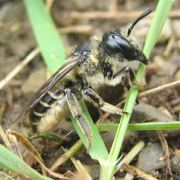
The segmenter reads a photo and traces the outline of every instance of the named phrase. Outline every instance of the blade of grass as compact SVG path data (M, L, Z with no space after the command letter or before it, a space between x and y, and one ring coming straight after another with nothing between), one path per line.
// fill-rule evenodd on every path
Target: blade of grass
M105 179L107 176L107 169L106 169L108 165L107 164L108 152L100 135L94 123L91 118L90 114L89 114L84 102L82 101L78 104L80 104L82 111L82 113L86 118L88 122L89 127L92 135L92 145L90 149L89 148L89 153L92 159L97 159L100 165L100 179L106 180ZM78 124L77 120L72 117L72 115L71 114L71 119L78 134L82 141L84 145L88 148L88 143L87 138L82 131Z
M18 173L18 174L22 175L28 179L33 179L33 180L37 179L46 180L51 180L53 179L44 176L40 174L33 169L29 166L23 161L18 157L6 148L4 146L0 145L0 167L7 170Z
M57 69L64 64L65 55L64 50L64 48L59 35L52 19L48 11L46 10L45 5L42 0L24 0L24 2L33 30L38 44L41 51L42 56L51 72L52 73L56 72Z
M138 92L138 91L139 90L134 87L133 86L130 90L124 109L125 112L129 112L129 114L127 115L123 115L121 118L116 135L111 149L110 152L108 160L110 164L112 163L116 163L120 151L122 146L123 141L128 125L130 117L130 115L132 112ZM153 48L162 29L172 5L173 1L171 0L160 0L157 7L149 32L147 39L148 39L145 44L144 52L148 59ZM144 70L145 72L145 67L141 62L140 64L137 75L137 81L141 82L143 75ZM108 178L106 179L111 179L112 176L114 172L115 166L110 166L108 170ZM158 18L161 17L161 19Z
M172 122L152 122L146 123L130 124L128 126L128 130L135 131L141 131L158 130L163 130L176 129L180 129L180 122L176 121ZM118 127L118 124L100 124L95 126L97 127L97 128L99 132L114 131L116 131Z
M41 0L34 0L28 1L30 0L24 0L25 5L28 13L29 18L31 22L35 36L41 50L41 52L47 65L51 71L51 72L55 72L62 64L58 61L58 57L64 57L64 51L61 45L61 42L59 36L58 36L53 22L50 16L47 11L46 12L45 6ZM99 146L100 151L101 152L97 151L97 144L96 145L95 143L91 149L90 155L95 158L99 156L99 158L106 159L107 159L108 154L104 144L98 132L95 127L96 126L90 125L93 130L92 129L93 133L93 138L96 139L100 146ZM80 128L75 128L79 131L80 138L81 137L85 144L86 146L86 140L84 139L84 135L81 132ZM77 125L76 119L74 123L76 127L76 123ZM84 105L81 107L85 109ZM96 149L96 150L93 151L92 149ZM94 132L95 129L96 132Z
M82 109L82 113L86 118L88 122L89 127L92 132L92 145L89 151L91 158L98 160L100 164L104 163L104 162L107 158L108 157L108 153L103 141L96 127L91 118L90 114L89 114L84 102L82 100L80 103ZM89 145L86 137L79 126L77 120L72 117L72 115L71 114L71 118L75 128L83 143L86 147L87 148L88 148L88 144Z

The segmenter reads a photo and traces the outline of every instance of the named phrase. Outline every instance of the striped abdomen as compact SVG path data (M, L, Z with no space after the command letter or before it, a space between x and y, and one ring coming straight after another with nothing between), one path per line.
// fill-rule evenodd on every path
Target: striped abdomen
M30 120L32 124L33 131L36 132L45 132L53 128L58 125L59 121L63 119L64 117L64 112L65 114L67 110L67 106L65 100L64 92L55 86L52 90L48 91L48 92L38 103L31 111L30 114Z

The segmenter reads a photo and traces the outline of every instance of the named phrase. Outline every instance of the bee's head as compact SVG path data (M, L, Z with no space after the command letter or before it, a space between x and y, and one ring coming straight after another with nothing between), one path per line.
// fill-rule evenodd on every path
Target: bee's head
M118 31L112 31L114 32L110 32L103 35L101 46L101 50L104 51L102 52L110 56L119 56L120 58L120 60L125 59L128 61L131 61L136 60L141 62L145 64L148 64L148 60L147 59L143 53L139 48L138 46L128 40Z
M145 64L148 64L148 60L138 46L133 42L129 40L118 31L112 31L114 32L105 33L102 39L102 43L100 45L101 50L103 54L106 54L110 56L119 56L119 60L123 61L124 59L128 61L131 61L136 60L141 62ZM145 17L153 11L151 10L153 9L149 8L141 14L134 22L128 30L127 34L127 38L130 35L133 28L141 19Z

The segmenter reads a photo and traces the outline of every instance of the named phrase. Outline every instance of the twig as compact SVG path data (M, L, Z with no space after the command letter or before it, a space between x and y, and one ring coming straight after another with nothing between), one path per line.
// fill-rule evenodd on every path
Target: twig
M84 165L79 161L81 160L76 160L72 155L71 159L72 163L73 163L77 170L77 173L76 171L74 179L80 179L93 180L88 171L88 169L86 169Z
M116 12L117 8L117 0L110 0L110 4L109 9L110 12Z
M140 141L129 151L131 152L127 152L129 153L121 160L119 164L117 164L116 168L116 172L121 168L123 164L129 165L130 163L134 158L138 153L139 155L139 152L143 149L145 145L144 141Z
M42 171L46 171L47 172L51 175L60 179L70 179L68 178L67 178L60 174L58 174L54 172L45 166L44 162L37 150L25 137L18 133L14 131L8 130L7 129L7 134L13 136L15 136L18 142L22 142L21 143L26 149L29 153L29 154L33 156L34 158L41 166Z
M122 168L123 168L128 172L129 172L135 176L141 177L142 179L147 180L157 180L157 179L148 174L137 168L136 167L124 164L123 164Z
M140 93L137 98L140 99L146 96L153 95L153 94L157 94L157 93L162 91L166 89L173 88L180 86L180 80L178 81L177 81L164 85L158 87L144 92Z
M165 157L167 161L167 167L169 171L170 174L172 175L170 163L170 154L168 144L166 140L165 136L161 130L158 130L156 131L160 140L162 146L165 153Z
M163 54L165 57L169 56L169 55L173 48L175 43L175 38L176 40L175 36L172 36L169 40L168 45L167 45L165 50Z
M52 5L54 1L55 0L47 0L46 3L46 8L48 12L50 12Z
M59 166L63 164L65 162L71 157L81 148L83 144L81 140L78 140L72 147L61 156L57 159L51 167L50 170L53 170L51 171L56 172Z
M41 49L37 48L35 49L28 55L27 56L24 60L9 73L1 82L0 80L0 89L2 89L11 79L15 77L15 75L17 75L30 61L41 51L39 50Z
M61 33L82 33L91 34L91 35L95 33L93 33L94 27L91 25L77 25L75 26L68 26L63 28L59 28L58 31Z
M9 150L13 152L13 150L11 146L8 138L7 137L7 136L1 126L0 124L0 135L3 140L5 145Z
M138 16L138 15L142 13L141 11L122 12L117 12L113 11L115 12L105 11L107 12L99 11L95 11L83 12L79 12L75 11L70 13L70 17L73 19L114 19L118 18L119 20L124 20L125 17L127 21L127 18L129 18L131 19ZM174 10L169 13L169 17L172 18L179 18L180 16L180 11L178 10ZM152 13L147 17L153 17L154 15L154 13ZM120 17L121 19L119 19Z

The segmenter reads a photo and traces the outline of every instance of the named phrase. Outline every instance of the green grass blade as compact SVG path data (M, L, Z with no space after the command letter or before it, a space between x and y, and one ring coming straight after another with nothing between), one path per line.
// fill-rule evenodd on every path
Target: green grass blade
M151 52L159 36L166 21L168 17L169 12L171 9L173 2L173 0L160 0L156 9L155 15L154 15L150 29L144 47L143 51L147 58L149 58ZM141 82L145 69L145 65L141 63L140 64L139 69L138 69L136 78L137 80L137 81Z
M180 122L178 121L175 121L171 122L152 122L146 123L130 124L128 126L128 130L135 131L141 131L158 130L163 130L176 129L180 129ZM116 131L118 127L118 124L100 124L95 126L97 127L97 128L99 132L114 131Z
M25 5L28 13L29 18L33 28L34 33L42 54L47 65L51 71L51 72L55 72L62 64L61 63L65 56L64 55L64 51L60 40L59 35L58 35L53 22L52 19L49 14L46 10L42 0L24 0ZM90 155L94 158L98 157L103 159L107 159L108 154L104 144L102 140L101 139L100 135L96 135L99 134L94 125L93 124L92 126L91 122L89 123L91 127L93 126L93 137L96 141L97 143L94 144L90 151ZM79 130L77 130L85 145L87 146L86 140L81 132L80 127ZM75 125L76 129L78 129L76 120L75 121ZM97 144L98 143L100 148L99 147L98 149ZM58 59L62 59L61 61ZM96 132L94 132L95 129ZM95 149L97 150L92 150Z
M148 57L149 57L152 50L153 49L156 42L160 34L165 22L167 19L173 3L173 0L160 0L156 9L156 12L153 18L153 22L149 31L148 36L152 38L147 38L143 51L146 55Z
M100 179L104 179L103 180L107 177L107 171L108 163L107 165L108 152L100 135L96 127L89 114L84 102L83 101L79 103L81 107L82 111L82 113L86 118L88 122L89 127L91 131L92 137L92 145L90 149L89 148L89 153L92 159L97 159L100 165ZM81 129L78 124L76 119L74 119L71 115L71 119L77 132L83 143L86 147L88 150L88 141L86 137Z
M86 118L88 122L89 127L92 132L92 145L89 151L90 156L94 159L98 160L100 164L104 163L104 162L107 158L108 157L108 153L103 141L95 125L92 120L90 115L89 114L84 102L82 100L80 103L82 109L82 113ZM88 142L86 137L79 126L76 119L74 119L71 115L71 118L75 128L83 143L86 147L88 150Z
M47 180L51 180L53 179L44 176L40 174L33 169L29 166L23 161L18 157L6 148L4 146L0 145L0 167L7 170L18 173L18 174L22 175L28 179L37 180L35 179Z
M86 118L88 122L89 127L91 131L92 137L92 145L90 149L89 148L89 153L92 159L97 159L100 165L100 179L104 179L103 180L107 177L107 168L109 165L107 161L108 157L108 152L100 135L96 127L89 114L84 102L82 101L78 104L80 104L82 111L82 113ZM71 119L77 132L83 143L86 147L88 150L88 142L87 137L86 137L81 129L78 124L77 120L72 117L72 115L71 114Z
M129 114L127 115L123 115L121 118L117 132L110 153L108 161L111 163L115 163L116 162L119 155L120 150L122 146L123 141L126 131L127 130L130 117L130 115L132 112L138 92L138 91L139 90L134 87L133 86L130 90L124 109L125 112L129 112ZM173 1L169 0L160 0L157 7L154 18L153 19L147 39L146 43L145 44L145 48L144 52L148 59L152 49L153 48L162 29L167 17L172 5ZM137 75L137 80L140 82L143 76L143 72L145 71L145 66L141 64L140 65ZM111 166L109 169L108 178L106 179L111 179L112 176L115 168L115 166ZM158 32L153 30L158 29ZM161 19L160 19L156 17L161 17Z
M52 19L45 7L45 5L42 0L24 0L24 3L33 29L35 36L36 39L41 51L42 56L51 72L52 73L54 73L60 67L64 64L65 55L63 45L62 43L59 35Z

